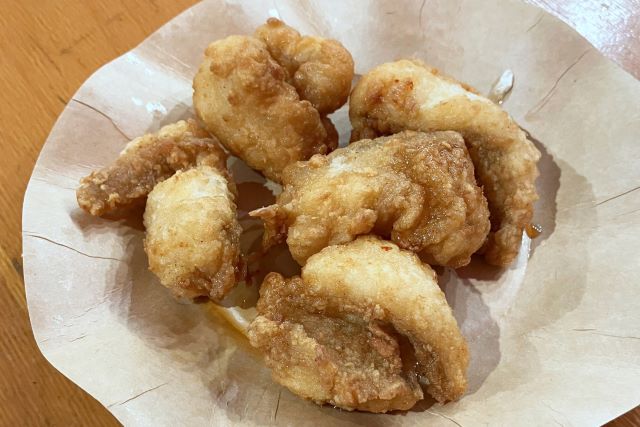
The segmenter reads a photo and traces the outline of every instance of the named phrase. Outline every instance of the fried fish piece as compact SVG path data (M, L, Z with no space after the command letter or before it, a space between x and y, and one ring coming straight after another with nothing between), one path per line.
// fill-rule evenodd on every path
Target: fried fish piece
M465 265L470 262L470 256L483 245L490 227L487 202L475 181L474 170L462 137L457 132L441 132L427 133L408 131L372 140L360 140L325 156L318 155L305 162L299 162L288 167L283 174L283 191L277 198L275 205L253 211L250 215L262 218L265 224L264 246L269 247L285 239L295 260L303 266L309 257L327 246L347 242L362 234L376 234L390 239L401 247L419 253L428 263L457 267Z
M330 114L345 104L348 98L354 73L354 64L351 54L341 43L336 40L310 36L301 36L299 32L275 18L269 18L266 23L256 30L255 36L264 41L271 55L286 71L286 81L295 87L301 99L308 100L318 111L322 115Z
M537 163L541 154L511 117L496 104L478 94L469 86L439 74L436 70L419 61L411 60L402 60L381 65L364 75L351 93L349 114L353 128L352 141L396 133L405 130L428 131L453 130L462 133L475 166L476 175L488 200L492 227L485 249L485 258L489 263L500 266L509 265L517 255L520 246L523 230L532 219L534 202L538 198L535 187L535 180L538 175Z
M187 120L164 126L158 132L142 136L130 141L114 163L83 178L76 193L79 206L92 215L99 216L106 215L143 201L156 184L173 175L176 171L194 166L201 158L206 157L208 162L223 168L227 156L217 142L193 120Z
M240 262L240 235L242 230L236 215L234 187L224 166L202 162L192 168L184 171L179 171L171 177L155 186L148 196L144 217L146 232L144 245L149 261L149 268L176 297L193 298L204 295L218 302L234 287L241 275Z
M209 45L205 52L205 58L194 79L193 86L194 90L193 99L195 111L208 131L215 135L229 151L246 162L249 166L275 182L280 182L282 170L290 163L307 159L313 155L328 153L338 145L338 135L331 121L320 114L308 100L301 99L295 88L287 81L288 71L272 57L266 43L258 38L249 36L230 36ZM306 76L303 84L310 87L312 81Z
M426 384L426 391L440 402L459 399L465 392L469 350L442 292L438 286L435 273L412 253L372 236L362 236L348 244L328 247L310 258L299 276L286 279L274 272L267 276L262 286L257 307L258 315L249 327L248 334L251 344L263 353L274 380L298 395L319 404L328 403L344 409L377 412L408 409L424 397L420 382Z

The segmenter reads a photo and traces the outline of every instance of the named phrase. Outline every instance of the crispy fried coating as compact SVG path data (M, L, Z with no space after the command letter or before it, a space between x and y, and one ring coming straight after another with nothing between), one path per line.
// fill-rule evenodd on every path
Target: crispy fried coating
M485 258L489 263L500 266L509 265L518 253L524 228L532 219L534 202L538 198L534 184L538 173L536 164L540 157L540 153L510 116L496 104L478 94L469 86L439 74L436 70L418 61L401 60L381 65L364 76L355 87L350 98L350 117L353 128L352 141L396 133L406 129L424 131L455 130L463 135L474 163L477 177L487 198L491 215L492 231L485 247Z
M188 168L198 163L209 164L222 170L227 157L217 142L212 138L191 119L164 126L156 133L145 135L130 141L114 163L83 178L76 193L79 206L92 215L101 216L143 201L156 184L171 176L178 170Z
M178 171L175 175L160 183L149 193L144 216L144 223L146 228L145 249L148 256L150 269L175 296L191 298L204 295L219 302L235 285L239 275L240 243L241 228L236 217L236 208L233 187L228 180L227 170L205 165L199 165L185 171Z
M351 84L354 74L354 62L348 50L336 40L310 36L302 36L294 29L275 18L269 18L266 23L256 30L255 36L265 42L270 54L286 71L286 80L294 87L302 99L308 100L318 111L322 115L330 114L342 106L347 100L351 88Z
M264 245L268 247L286 238L290 250L295 260L303 265L309 257L327 246L347 242L359 235L372 233L390 239L401 247L417 252L429 263L457 267L468 264L471 255L481 247L485 240L490 227L487 203L474 178L474 170L462 137L457 132L443 132L427 133L407 131L392 136L355 142L326 156L317 155L305 162L299 162L288 167L283 174L283 190L274 205L254 211L250 215L261 217L265 224Z
M329 119L322 117L309 101L301 100L295 88L287 82L287 71L272 58L264 42L254 37L230 36L209 45L205 52L205 58L194 79L193 86L194 90L193 99L195 111L208 131L215 135L228 150L271 180L279 182L282 170L290 163L307 159L317 153L325 154L337 146L337 133Z
M252 345L264 353L267 366L271 369L274 380L304 398L320 404L329 403L344 409L377 412L409 409L424 396L419 382L426 383L426 391L440 402L459 399L465 391L468 348L442 292L438 286L435 273L412 253L372 236L363 236L347 244L328 247L310 258L300 276L287 279L274 272L267 276L262 286L257 307L258 315L249 328L248 334Z

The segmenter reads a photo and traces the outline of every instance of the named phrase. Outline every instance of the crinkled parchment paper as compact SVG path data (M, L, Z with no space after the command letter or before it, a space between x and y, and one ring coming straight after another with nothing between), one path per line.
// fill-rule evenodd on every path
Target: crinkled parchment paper
M83 85L65 109L44 146L25 196L23 229L25 278L31 320L38 346L53 365L105 405L126 425L417 425L518 425L531 424L592 425L610 419L640 403L640 311L638 306L640 250L640 84L601 55L566 25L537 9L517 1L312 1L275 0L238 2L207 1L185 11L129 53L104 66ZM140 225L134 221L113 222L89 217L77 208L74 190L81 177L113 160L129 139L191 114L191 80L208 42L231 34L249 33L269 16L278 16L304 33L337 38L352 51L359 75L382 62L414 55L485 92L505 69L513 70L516 83L504 106L533 137L542 154L536 222L542 225L543 234L532 242L526 241L516 265L504 271L491 269L478 262L457 272L442 270L440 279L471 348L470 389L462 400L439 407L427 401L407 413L384 415L350 413L305 402L269 380L271 376L241 334L226 325L207 305L180 304L174 301L147 270ZM271 195L257 175L234 163L241 193L240 214L270 201ZM334 114L344 140L349 131L345 108ZM260 228L243 220L251 238L258 239Z

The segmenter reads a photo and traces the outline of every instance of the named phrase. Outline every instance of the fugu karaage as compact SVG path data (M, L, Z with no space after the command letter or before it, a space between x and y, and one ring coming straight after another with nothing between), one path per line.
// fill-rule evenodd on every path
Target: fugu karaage
M217 141L190 119L162 127L158 132L135 139L128 144L113 164L82 179L77 195L79 205L92 215L106 215L139 203L145 203L144 222L146 228L145 247L150 269L175 296L190 298L205 296L219 301L231 290L241 276L239 241L241 228L236 217L235 185L226 167L227 155Z
M419 61L411 60L402 60L379 66L363 76L352 92L350 100L350 117L353 128L352 141L396 133L404 130L429 131L452 130L462 133L475 166L476 175L488 201L492 227L487 243L483 249L487 262L500 266L509 265L518 253L524 228L532 219L534 202L538 198L535 187L535 180L538 174L537 163L541 154L515 122L504 110L466 85L444 76Z
M285 169L283 176L283 190L274 205L254 211L249 214L262 218L265 224L264 245L268 247L285 239L294 258L303 266L308 258L326 246L348 242L359 235L372 233L390 239L401 247L418 253L429 263L457 267L468 264L471 255L481 247L490 228L487 204L480 187L475 184L474 169L462 138L457 132L443 132L427 133L407 131L392 136L369 140L360 140L327 156L317 155L305 162L298 162Z
M193 86L194 90L193 99L195 111L208 131L215 135L229 151L271 180L280 182L282 170L290 163L307 159L316 153L325 154L337 147L338 134L326 114L346 102L344 81L348 80L348 88L353 74L353 64L349 52L337 42L318 38L301 38L297 32L278 21L271 20L257 31L257 36L232 36L214 42L205 50L205 58L194 79Z
M328 403L344 409L377 412L408 409L423 398L422 383L430 395L440 402L459 399L466 390L467 346L431 268L421 262L413 253L399 249L395 244L370 236L363 236L347 244L327 247L309 259L300 276L287 279L276 273L267 276L260 291L257 317L250 326L248 333L251 344L262 352L275 381L287 387L294 393L319 404Z
M224 168L203 162L191 169L181 171L156 186L149 194L144 215L146 234L144 245L149 261L149 268L175 296L190 298L205 296L217 301L221 300L235 285L241 277L240 258L240 236L242 229L237 220L234 189Z

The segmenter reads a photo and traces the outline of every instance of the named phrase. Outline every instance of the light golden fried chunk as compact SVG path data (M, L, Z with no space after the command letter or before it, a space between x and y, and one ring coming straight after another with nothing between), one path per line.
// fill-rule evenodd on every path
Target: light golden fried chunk
M274 205L254 211L250 215L261 217L265 224L264 244L266 248L285 238L294 259L303 265L309 257L327 246L347 242L359 235L372 233L390 239L401 247L417 252L429 263L457 267L468 264L471 255L481 247L485 240L490 227L487 203L474 178L474 170L462 137L457 132L443 132L427 133L407 131L388 137L358 141L327 156L318 155L305 162L299 162L288 167L283 174L283 190Z
M535 180L538 174L537 163L541 154L510 116L496 104L478 94L468 86L441 75L435 70L418 61L402 60L396 62L384 64L371 71L360 80L354 89L350 99L350 117L353 128L352 141L396 133L405 130L427 131L450 130L458 131L463 135L475 166L476 174L488 201L491 214L492 231L485 247L485 258L489 263L500 266L509 265L518 253L524 228L532 219L534 202L538 198L535 187Z
M310 36L302 36L294 29L275 18L269 18L266 23L256 30L255 36L264 41L271 55L286 71L286 80L294 87L302 99L308 100L318 111L322 115L330 114L342 106L347 100L351 88L351 84L354 74L354 62L348 50L336 40Z
M144 223L146 228L145 249L148 256L150 269L175 296L191 298L204 295L218 302L233 288L239 275L239 241L241 229L236 217L236 204L226 171L207 165L199 165L185 171L181 171L156 186L149 194L144 215Z
M192 120L178 122L162 127L158 132L142 136L130 141L114 163L83 178L76 193L79 206L92 215L100 216L111 213L144 200L156 184L171 176L178 170L189 168L200 161L223 169L227 157L217 142L212 138Z
M440 402L459 399L466 390L467 346L442 292L437 284L435 273L412 253L372 236L363 236L347 244L328 247L310 258L300 276L286 279L274 272L267 276L260 291L257 317L250 326L248 332L251 344L262 351L274 380L304 398L320 404L329 403L344 409L377 412L409 409L424 396L419 382L426 384L426 391Z
M205 52L205 58L194 79L193 86L194 90L193 99L195 111L208 131L215 135L226 148L269 179L279 183L282 171L289 163L306 159L317 153L327 153L337 146L337 133L328 118L322 117L309 101L301 100L294 87L286 81L287 71L272 58L264 42L254 37L231 36L209 45Z

